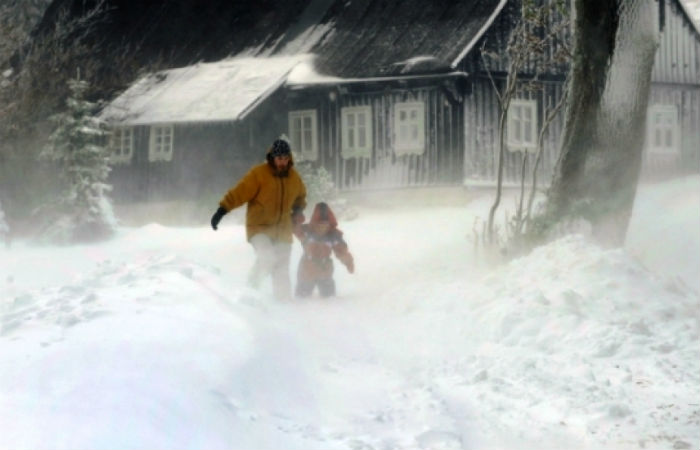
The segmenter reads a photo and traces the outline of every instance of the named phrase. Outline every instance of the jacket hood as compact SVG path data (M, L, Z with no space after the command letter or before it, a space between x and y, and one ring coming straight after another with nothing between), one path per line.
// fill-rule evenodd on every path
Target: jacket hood
M267 153L266 154L266 161L269 167L272 169L273 173L276 173L276 168L274 164L274 156L272 156L271 151L273 149L268 149ZM288 176L289 171L294 165L294 163L292 155L290 153L289 157L289 161L287 169L288 170L284 172L277 175L279 176Z
M313 224L321 222L328 222L332 228L337 227L337 220L334 214L328 205L324 201L316 204L310 220L310 224Z

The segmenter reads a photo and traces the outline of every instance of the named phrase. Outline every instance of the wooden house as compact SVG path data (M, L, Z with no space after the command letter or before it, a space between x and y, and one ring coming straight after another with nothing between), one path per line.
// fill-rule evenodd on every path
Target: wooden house
M662 27L660 44L655 57L647 118L647 130L644 167L644 176L652 178L679 173L700 173L700 32L699 17L693 18L683 0L660 0L661 8L657 18Z
M151 201L200 198L218 195L249 168L264 159L265 150L286 126L286 110L279 109L284 91L280 89L292 67L308 57L302 55L261 59L243 58L223 60L215 63L203 63L144 76L109 104L100 114L111 126L112 170L113 197L118 201Z
M400 1L355 0L351 1L314 1L316 22L270 48L256 49L254 58L236 58L211 65L200 65L152 75L148 84L143 79L115 100L103 114L114 126L115 159L124 160L114 168L115 194L132 190L123 198L140 199L167 198L196 198L224 190L262 156L272 139L284 133L289 137L297 159L329 170L339 190L390 188L419 186L495 184L497 157L498 103L490 77L499 85L506 76L502 66L486 70L480 53L483 44L502 52L518 6L506 0ZM645 168L650 174L682 168L700 172L700 33L679 0L657 0L659 22L663 30L653 74ZM562 96L566 68L555 70L543 77L543 90L520 93L514 101L508 123L509 149L506 159L506 182L517 182L523 158L530 157L545 109ZM556 162L563 118L561 114L551 125L544 147L541 179L548 179ZM176 80L186 73L207 72L219 64L226 84L203 74L196 89ZM174 97L181 110L178 116L162 97ZM255 91L241 102L232 92ZM157 157L160 147L166 146L169 157ZM148 105L148 114L139 114L139 105ZM236 103L225 115L221 105ZM232 67L248 76L231 75ZM149 98L139 103L136 99L149 92ZM256 75L266 81L256 84ZM512 137L521 136L515 145Z

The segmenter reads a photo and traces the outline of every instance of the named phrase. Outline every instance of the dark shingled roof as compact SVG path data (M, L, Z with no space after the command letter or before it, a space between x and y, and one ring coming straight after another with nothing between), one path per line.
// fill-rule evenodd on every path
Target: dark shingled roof
M321 21L334 29L314 46L312 52L318 54L316 68L321 73L348 78L354 78L442 72L452 70L469 46L476 40L505 4L505 0L336 0ZM409 59L423 57L412 64Z

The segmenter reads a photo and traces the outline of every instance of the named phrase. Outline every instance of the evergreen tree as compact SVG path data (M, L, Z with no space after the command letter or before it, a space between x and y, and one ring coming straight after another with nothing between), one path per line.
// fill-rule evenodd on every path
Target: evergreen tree
M52 121L57 125L48 140L48 144L42 153L42 157L55 162L60 175L63 179L63 189L53 211L57 217L49 224L44 233L44 237L52 241L68 243L103 239L112 235L116 227L116 221L113 214L111 203L106 194L112 188L106 183L110 169L108 152L103 144L106 133L104 123L93 115L97 108L96 104L85 99L84 94L89 85L78 78L69 80L69 87L71 94L68 99L66 111L53 116Z
M307 192L307 212L312 211L315 204L319 202L324 202L330 205L337 217L347 220L356 218L358 214L357 210L350 205L345 198L340 198L337 194L337 190L331 174L322 166L315 167L315 163L303 160L295 161L295 166L305 184Z
M297 163L296 167L301 177L305 184L307 192L307 203L312 206L318 202L333 203L336 198L335 186L329 172L322 166L315 169L313 163L301 160Z

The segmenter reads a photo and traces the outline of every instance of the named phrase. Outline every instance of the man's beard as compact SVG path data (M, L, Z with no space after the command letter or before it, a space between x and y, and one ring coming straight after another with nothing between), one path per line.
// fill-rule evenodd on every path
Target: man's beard
M275 175L279 177L287 177L289 173L289 170L290 166L288 165L281 169L275 166L274 169Z

